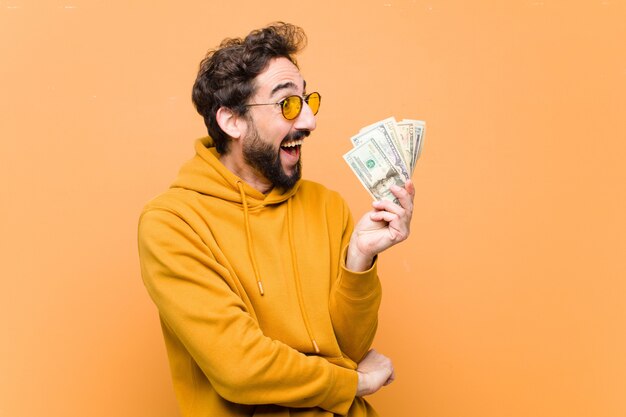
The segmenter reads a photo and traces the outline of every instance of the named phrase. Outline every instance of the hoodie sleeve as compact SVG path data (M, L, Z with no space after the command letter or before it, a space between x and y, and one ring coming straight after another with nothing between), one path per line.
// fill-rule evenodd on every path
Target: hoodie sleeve
M354 226L353 220L347 206L343 201L343 228L339 272L331 288L329 307L334 330L341 349L349 358L358 363L364 357L371 347L377 329L378 319L378 311L382 296L382 289L377 273L377 256L370 270L359 272L347 270L345 263L348 245Z
M264 335L235 289L229 286L229 271L219 264L192 228L179 217L170 211L153 209L144 213L140 220L138 241L142 275L144 283L162 318L184 346L219 395L228 401L241 404L274 404L292 407L318 407L340 415L346 414L354 400L357 386L357 372L333 364L320 357L304 355L285 344Z

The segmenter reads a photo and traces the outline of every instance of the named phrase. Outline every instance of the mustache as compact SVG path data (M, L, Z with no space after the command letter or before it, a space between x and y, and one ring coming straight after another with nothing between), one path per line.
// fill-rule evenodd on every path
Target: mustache
M297 131L290 133L283 139L281 143L283 143L294 140L298 140L303 139L309 136L312 133L308 130L297 130Z

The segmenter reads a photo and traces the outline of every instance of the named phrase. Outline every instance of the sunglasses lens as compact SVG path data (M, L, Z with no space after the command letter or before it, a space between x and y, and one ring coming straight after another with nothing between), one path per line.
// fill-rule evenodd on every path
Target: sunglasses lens
M292 120L298 117L302 109L303 99L299 96L294 95L286 98L281 102L283 116L288 120ZM320 93L314 92L307 95L304 99L308 105L311 109L313 114L316 115L319 110L321 99Z
M292 120L296 118L299 114L301 110L302 104L302 99L298 96L290 96L283 100L282 105L282 112L284 117L288 120Z
M305 99L307 103L311 109L313 114L315 115L318 113L320 105L321 99L320 93L314 92L310 94L305 98Z

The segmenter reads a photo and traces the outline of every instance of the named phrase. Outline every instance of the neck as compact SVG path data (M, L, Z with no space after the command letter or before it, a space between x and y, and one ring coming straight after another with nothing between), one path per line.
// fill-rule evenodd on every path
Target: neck
M239 177L249 185L258 191L264 194L268 194L273 188L273 184L262 175L245 163L242 158L237 158L233 152L228 152L230 153L220 155L219 160L227 169Z

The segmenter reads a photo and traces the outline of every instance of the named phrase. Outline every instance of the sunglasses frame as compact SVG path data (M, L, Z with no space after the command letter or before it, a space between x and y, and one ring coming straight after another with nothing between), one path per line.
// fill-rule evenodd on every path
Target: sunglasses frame
M254 106L277 105L281 106L281 112L283 117L287 120L293 120L297 118L300 114L302 110L303 106L303 102L306 102L307 106L309 106L309 100L312 95L316 94L319 102L317 110L312 113L315 115L319 112L319 108L321 104L321 96L319 92L315 91L307 94L303 97L299 95L291 95L277 102L273 103L261 103L247 104L243 106L247 107ZM299 105L300 107L296 115L290 118L285 115L285 109L284 104L293 97L296 97L299 101Z

